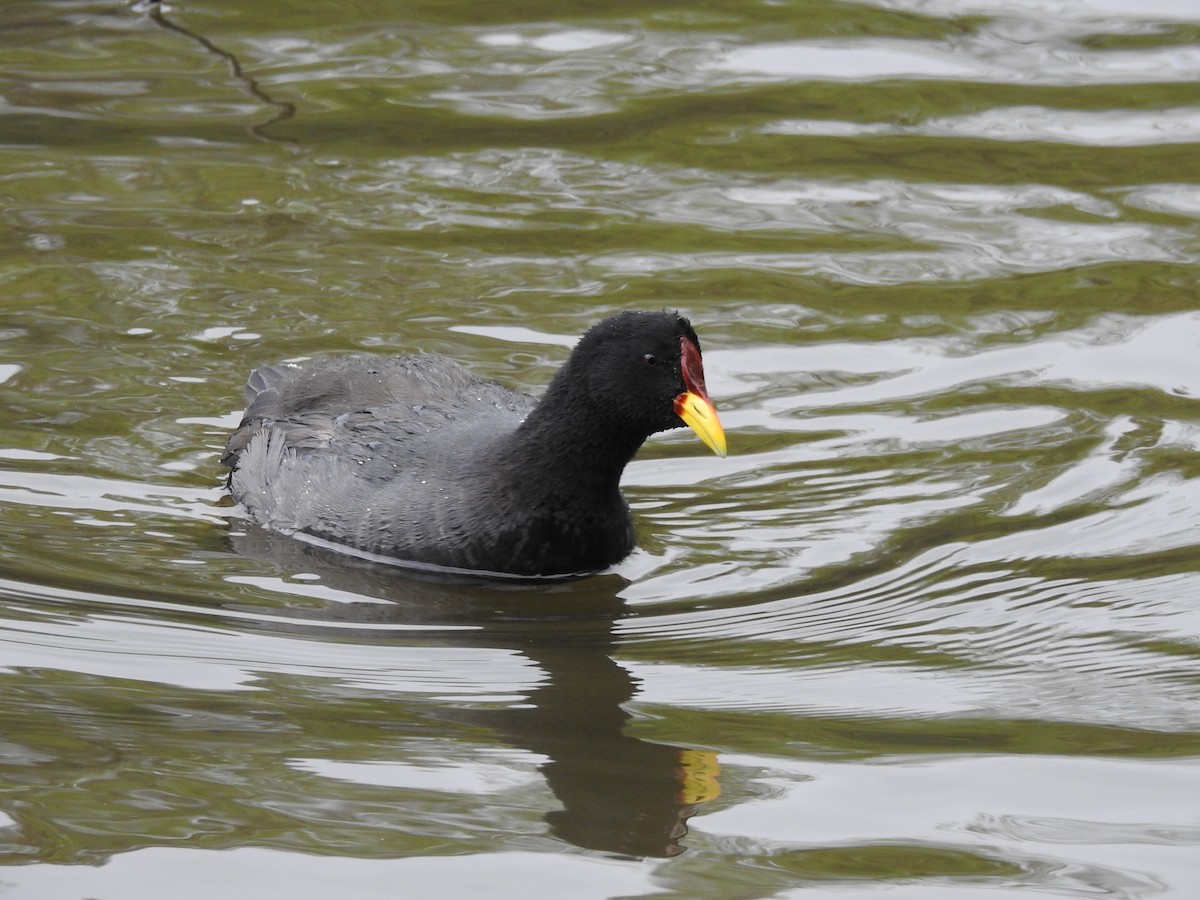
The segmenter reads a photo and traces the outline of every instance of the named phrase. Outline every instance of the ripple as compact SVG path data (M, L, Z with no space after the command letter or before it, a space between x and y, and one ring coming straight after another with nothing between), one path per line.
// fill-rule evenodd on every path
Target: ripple
M844 40L833 42L803 41L761 44L726 50L712 65L715 71L771 79L837 81L874 81L896 79L930 79L1027 84L1033 72L1038 84L1052 85L1157 83L1166 81L1191 82L1200 63L1200 48L1190 46L1118 51L1089 51L1070 45L1048 50L1042 42L1031 46L1006 36L984 31L979 38L951 44L892 39Z
M392 643L373 644L360 635L427 631L448 637L456 628L354 623L360 639L346 643L333 639L340 626L336 621L315 625L307 619L227 609L205 611L193 605L174 604L2 581L0 587L13 610L26 609L31 617L26 625L10 618L0 634L7 671L44 668L110 679L160 684L207 691L262 690L264 681L276 675L315 678L353 690L428 694L445 701L468 698L500 700L519 696L541 680L540 671L516 651L481 647L420 647L398 655ZM178 616L240 623L240 628L170 621ZM276 633L291 628L299 633L295 638ZM48 604L59 612L33 611ZM310 639L326 631L328 640Z
M910 11L914 13L950 17L972 14L992 16L1012 25L1022 24L1031 29L1049 26L1070 29L1082 26L1090 29L1100 24L1116 29L1126 29L1132 23L1200 22L1200 8L1193 2L1173 0L1146 0L1132 4L1124 0L1004 0L855 0L880 8Z
M617 893L635 896L655 889L656 880L642 869L652 869L652 863L615 868L611 860L580 856L567 856L518 848L462 856L433 853L397 859L366 859L248 847L210 851L170 848L141 849L115 857L102 868L78 866L41 866L18 869L7 881L30 895L57 896L83 895L114 890L129 900L159 900L166 892L185 900L202 900L209 895L215 863L221 862L222 895L229 900L287 900L318 896L312 886L353 884L356 896L392 896L399 883L421 895L471 896L483 893L498 900L550 900L567 895L580 900L602 900ZM526 883L530 872L541 872L536 882L554 885L546 890Z
M529 773L515 771L515 763L527 762L514 753L510 759L501 759L498 753L481 754L484 759L451 764L435 759L426 760L424 765L409 763L349 762L321 759L292 759L287 763L298 770L323 777L364 785L375 785L392 788L402 787L425 791L442 791L480 795L505 792L537 779Z
M420 227L443 228L468 224L530 229L529 210L544 205L630 222L696 226L709 234L700 248L686 252L632 253L616 248L600 248L581 262L601 279L720 269L772 270L813 274L849 283L880 284L990 278L1005 273L1054 271L1115 261L1187 262L1193 257L1194 241L1190 231L1156 223L1135 223L1120 217L1120 207L1109 198L1040 184L995 185L941 184L874 180L840 183L628 165L554 151L496 151L438 159L411 158L379 170L346 178L341 190L374 197L391 192L402 205L354 209L354 219L342 223L375 228L374 220L419 212ZM841 238L833 248L809 249L802 244L786 252L723 248L731 235L771 231L809 237L855 234L857 239ZM496 263L561 268L561 259L503 256ZM861 244L868 237L893 247L885 250Z
M8 712L0 752L11 801L0 815L0 847L21 890L38 896L177 893L386 894L401 880L420 894L534 893L813 896L879 891L916 898L1024 893L1144 897L1193 887L1200 671L1200 486L1195 272L1200 196L1193 179L1198 5L1170 0L892 0L651 10L310 4L165 11L233 52L242 68L133 8L71 0L13 5L3 44L0 379L5 393L0 481L0 639ZM536 394L584 327L620 308L678 306L695 320L733 456L718 461L678 433L649 441L625 478L643 548L604 576L545 590L433 585L329 558L252 528L221 501L219 450L237 418L242 375L261 361L360 351L453 353L474 370ZM689 825L688 851L668 864L564 852L563 813L584 824L679 791L678 762L700 758L707 806ZM296 115L248 135L265 116L263 95Z
M526 45L549 54L606 48L627 42L630 38L622 33L585 29L556 31L533 37L514 32L493 32L482 35L479 39L480 43L490 46L517 46Z
M996 542L951 545L922 553L907 563L891 562L885 573L851 580L843 585L798 592L784 587L770 600L759 586L752 602L713 600L703 609L644 608L618 625L626 651L634 660L648 654L661 661L632 666L648 687L639 700L652 707L686 705L704 709L777 710L807 715L852 714L867 717L902 715L921 717L1001 716L1016 719L1087 722L1165 730L1194 729L1200 721L1190 688L1200 654L1200 617L1188 600L1199 584L1195 571L1123 579L1047 578L1009 552L993 552ZM721 648L762 645L757 653L739 652L727 663ZM1041 548L1062 547L1062 538L1032 538ZM1177 642L1174 656L1162 654L1169 639Z
M220 490L196 490L91 476L53 474L45 472L0 470L0 500L6 503L60 510L84 510L119 515L169 512L171 516L215 523L224 521L224 517L213 514L213 502L222 494ZM56 455L52 458L68 459L73 458Z
M753 834L756 846L777 856L816 848L918 846L928 851L953 851L1008 861L1021 869L996 875L994 881L977 874L966 885L926 876L917 892L907 893L900 887L900 897L949 896L991 896L994 891L1030 890L1087 895L1099 891L1121 897L1148 896L1173 886L1189 884L1193 868L1168 849L1192 830L1172 799L1179 785L1196 781L1196 768L1185 762L1163 762L1151 773L1132 762L1045 755L1006 759L998 757L968 758L949 755L931 759L895 760L886 765L810 761L793 766L793 781L765 778L763 799L704 817L696 825L705 832L735 843L744 854ZM1004 831L1013 807L1047 811L1042 828L1021 827L1024 823L1011 821L1012 832ZM866 819L849 812L879 796L896 796L900 801ZM1094 824L1089 829L1048 811L1063 807ZM759 765L755 757L729 759L731 764ZM925 864L937 865L932 854Z
M1151 110L1114 110L1092 111L1032 106L1009 106L966 116L932 118L915 125L906 125L799 119L783 120L763 126L764 134L858 137L879 136L922 136L952 138L974 138L999 141L1050 141L1084 146L1125 147L1200 142L1200 112L1191 107Z
M718 70L775 77L829 80L859 80L870 81L895 78L941 78L974 80L998 76L998 71L980 62L958 58L941 45L932 42L876 40L846 41L823 43L810 41L755 45L726 51L713 66Z
M1028 843L1031 851L1041 842L1088 844L1098 835L1063 830L1056 835L1048 828L1040 834L1003 835L984 824L996 820L986 813L1016 806L1039 810L1062 803L1095 822L1108 822L1110 810L1121 809L1128 828L1139 832L1139 843L1171 843L1155 835L1157 830L1189 832L1195 823L1181 814L1171 798L1179 785L1197 782L1197 770L1185 760L1165 761L1149 772L1135 762L1112 759L1085 759L1052 755L1008 759L1000 757L965 757L950 754L933 759L894 759L885 764L811 761L780 763L805 779L782 789L777 796L704 817L703 828L719 833L754 834L770 840L812 846L884 841L903 835L936 843L946 840L972 841L976 834ZM860 802L895 791L907 799L869 819L837 814ZM1113 852L1110 842L1100 840L1092 851ZM962 820L963 810L978 810L979 820ZM848 801L847 789L861 800ZM800 807L809 811L797 816Z

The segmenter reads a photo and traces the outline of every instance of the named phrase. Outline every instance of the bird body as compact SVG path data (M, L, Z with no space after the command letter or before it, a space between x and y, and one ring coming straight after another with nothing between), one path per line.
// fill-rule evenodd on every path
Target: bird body
M648 435L708 415L702 425L720 453L725 439L704 387L698 340L686 319L672 313L622 313L599 324L585 335L539 401L477 377L441 355L351 357L321 360L296 367L266 366L253 372L246 387L248 407L242 423L231 438L222 461L231 468L230 489L255 521L271 529L415 565L519 576L568 575L596 571L620 560L635 547L631 515L619 487L621 472Z

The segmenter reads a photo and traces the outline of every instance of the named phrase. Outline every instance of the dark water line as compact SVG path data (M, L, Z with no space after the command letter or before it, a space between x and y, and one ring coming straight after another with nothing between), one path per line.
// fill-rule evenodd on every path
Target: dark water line
M265 134L265 129L277 123L292 118L297 110L293 103L276 100L264 91L253 77L245 73L237 56L221 48L205 37L186 28L168 19L162 9L161 0L148 0L147 11L150 19L161 28L178 33L198 43L208 52L226 61L232 74L244 87L247 93L277 111L267 121L247 127L247 132L260 141L277 144L296 144L296 140L275 138Z

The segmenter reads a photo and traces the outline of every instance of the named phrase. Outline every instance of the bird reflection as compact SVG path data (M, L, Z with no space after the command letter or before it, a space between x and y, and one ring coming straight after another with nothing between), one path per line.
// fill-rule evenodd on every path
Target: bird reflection
M709 751L660 744L634 738L624 732L630 714L622 707L637 694L638 681L612 658L614 621L627 612L617 594L627 582L612 575L559 584L458 583L396 572L392 567L361 561L255 528L230 539L240 555L272 561L285 571L316 573L327 588L362 597L362 602L329 602L317 608L289 609L290 628L306 628L298 619L345 624L421 624L431 626L475 626L466 630L435 630L438 642L515 649L537 665L547 676L522 702L503 709L447 709L445 718L490 728L508 744L547 758L539 769L562 808L545 816L552 835L583 848L636 857L669 857L682 853L687 820L718 794L716 755ZM381 631L370 630L370 639L378 642Z
M495 725L510 743L549 757L540 770L564 809L548 814L547 820L555 835L578 846L638 856L673 856L682 853L687 819L697 811L701 803L717 795L715 754L638 740L623 733L629 714L620 706L636 694L636 681L608 655L606 646L524 648L526 652L551 678L529 696L529 707L507 711Z

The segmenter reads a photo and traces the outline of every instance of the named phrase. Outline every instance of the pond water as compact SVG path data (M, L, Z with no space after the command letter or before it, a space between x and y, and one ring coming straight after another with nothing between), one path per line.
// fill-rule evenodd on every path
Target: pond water
M164 7L89 0L7 0L0 14L0 778L0 898L455 898L1196 897L1200 877L1200 3L1183 0L801 0L625 3L178 2ZM722 461L682 431L652 439L625 474L641 548L613 570L580 582L536 587L442 584L356 564L259 532L224 498L219 456L254 365L323 353L440 351L509 386L538 394L583 329L616 310L669 307L693 318L731 450Z

